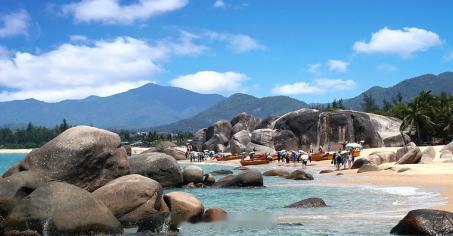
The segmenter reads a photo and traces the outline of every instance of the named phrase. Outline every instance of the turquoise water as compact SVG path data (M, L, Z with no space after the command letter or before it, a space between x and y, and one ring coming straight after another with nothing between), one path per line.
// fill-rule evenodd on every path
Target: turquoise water
M436 189L424 189L409 187L358 185L352 186L343 184L344 180L353 177L342 176L318 175L319 169L309 168L308 172L314 173L315 181L300 181L288 180L277 177L264 177L265 188L219 189L170 189L165 191L184 191L193 194L204 204L205 208L220 207L226 210L230 216L230 221L217 223L186 224L182 225L179 235L312 235L387 235L391 228L411 209L431 207L447 201ZM285 209L284 206L309 197L322 197L329 207L313 209ZM6 155L0 154L0 172L2 173L15 163L23 158L22 154ZM211 164L200 164L206 173L214 170L225 169L233 169L234 166ZM258 168L261 172L269 169ZM216 176L217 179L223 176Z

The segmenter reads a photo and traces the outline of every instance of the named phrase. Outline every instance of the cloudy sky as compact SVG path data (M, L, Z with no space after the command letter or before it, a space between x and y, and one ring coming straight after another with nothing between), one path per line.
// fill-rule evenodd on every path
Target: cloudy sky
M58 1L2 0L0 7L0 101L34 98L50 102L82 98L92 95L106 96L129 90L151 82L163 85L177 86L201 93L217 93L227 96L237 92L243 92L257 96L286 95L308 102L324 102L339 98L353 97L373 86L391 86L404 79L423 74L451 71L453 67L453 18L451 14L453 1L375 1L347 0L343 1L253 0L63 0Z

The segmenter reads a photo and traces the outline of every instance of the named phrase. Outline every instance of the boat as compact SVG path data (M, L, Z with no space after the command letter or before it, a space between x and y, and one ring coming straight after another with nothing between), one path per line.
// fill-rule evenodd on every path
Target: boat
M221 155L217 157L216 158L217 161L225 161L236 160L241 159L241 154L233 154L229 155L221 156Z
M240 162L242 166L255 165L268 164L269 162L269 160L265 159L256 159L254 160L243 160Z
M310 155L311 161L316 161L331 160L333 159L333 155L331 153L321 152L317 152L319 153L314 153Z

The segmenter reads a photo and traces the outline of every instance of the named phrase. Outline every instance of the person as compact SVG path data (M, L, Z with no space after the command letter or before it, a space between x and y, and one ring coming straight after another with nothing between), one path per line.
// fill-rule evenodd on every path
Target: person
M337 154L336 152L336 157L335 159L337 160L335 160L336 164L335 162L336 166L336 170L339 170L342 164L342 158L340 152L338 152Z
M332 147L330 143L329 143L327 147L328 152L330 152Z
M198 152L197 159L198 157L198 162L201 162L202 159L203 161L205 154L204 152Z
M291 158L294 164L295 164L297 159L297 155L295 151L293 149L291 152Z
M306 153L302 153L301 157L302 161L302 167L305 169L307 166L308 161L309 157L310 156Z
M277 151L277 160L279 164L280 162L282 154L282 151Z
M257 149L253 148L252 152L249 153L250 160L254 160L255 156L255 152L256 150Z
M245 160L246 156L246 149L245 145L242 145L241 150L241 160Z
M323 153L323 147L321 146L319 146L319 150L318 148L319 153Z

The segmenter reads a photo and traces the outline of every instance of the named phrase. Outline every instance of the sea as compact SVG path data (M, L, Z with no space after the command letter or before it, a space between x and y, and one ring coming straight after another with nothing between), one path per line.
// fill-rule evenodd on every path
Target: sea
M195 195L204 205L206 209L213 207L221 207L229 213L229 221L214 223L182 224L178 235L204 235L208 236L217 235L375 235L389 235L390 231L407 212L413 209L426 208L446 204L447 199L440 194L438 189L393 186L359 185L350 185L343 183L352 176L319 175L319 169L308 167L307 171L314 175L315 181L303 181L289 180L278 177L264 177L264 188L235 188L231 189L213 188L187 189L168 189L164 192L183 191ZM284 206L310 197L321 197L328 206L324 208L300 209L283 208ZM0 173L4 172L13 165L24 158L24 154L0 154ZM232 169L236 166L205 163L196 163L207 173L215 170L229 169L236 173L240 172ZM127 229L128 235L133 235L133 229ZM271 167L257 169L264 172ZM300 167L288 168L294 170ZM216 176L217 179L224 176Z

